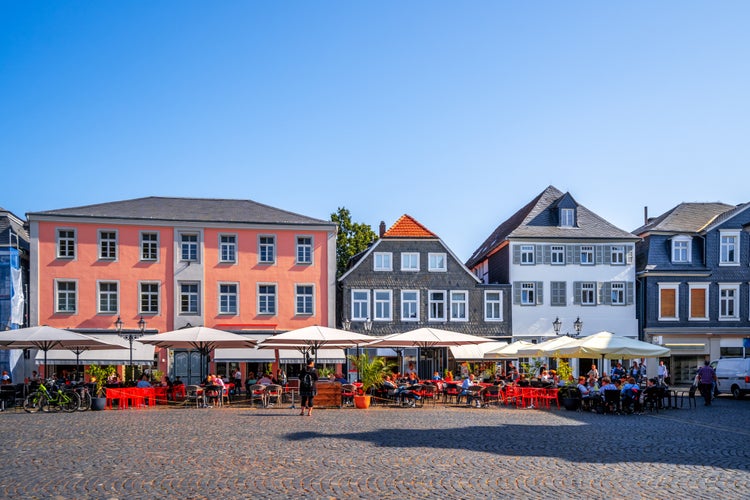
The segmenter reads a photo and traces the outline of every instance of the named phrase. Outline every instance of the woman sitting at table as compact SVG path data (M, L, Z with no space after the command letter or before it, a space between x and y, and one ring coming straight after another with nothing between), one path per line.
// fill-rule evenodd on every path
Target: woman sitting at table
M137 382L136 387L139 388L148 388L152 387L152 386L148 379L148 375L144 373L141 377L141 379Z
M264 385L268 385L273 384L273 382L269 374L264 374L257 382L257 384Z

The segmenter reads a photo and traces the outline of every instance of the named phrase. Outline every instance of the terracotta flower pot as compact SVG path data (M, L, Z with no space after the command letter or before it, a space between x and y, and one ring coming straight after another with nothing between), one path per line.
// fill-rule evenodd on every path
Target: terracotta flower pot
M355 407L361 409L365 409L369 408L371 401L371 395L354 395L353 398Z

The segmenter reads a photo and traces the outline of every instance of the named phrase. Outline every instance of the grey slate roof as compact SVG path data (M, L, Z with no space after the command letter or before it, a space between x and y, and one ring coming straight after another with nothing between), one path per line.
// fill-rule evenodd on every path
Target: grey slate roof
M2 208L0 208L0 246L14 245L18 244L21 248L28 249L29 247L29 236L22 219L19 218L9 211ZM16 234L19 238L18 243L15 238L11 238L10 234L11 232Z
M276 208L249 200L154 197L141 198L77 207L30 213L26 215L31 219L37 216L67 217L74 218L96 218L186 222L204 222L268 224L313 225L337 225L333 222L313 218Z
M720 216L724 221L729 213L735 214L736 206L725 204L720 202L706 203L683 202L632 232L640 235L650 232L689 233L699 233L709 225L717 221Z
M488 254L505 240L516 238L571 239L580 239L637 240L636 236L613 225L581 205L576 203L576 209L577 227L560 227L556 221L557 214L553 211L556 204L565 194L553 186L549 186L529 203L497 227L493 232L475 251L465 265L470 269L484 259Z

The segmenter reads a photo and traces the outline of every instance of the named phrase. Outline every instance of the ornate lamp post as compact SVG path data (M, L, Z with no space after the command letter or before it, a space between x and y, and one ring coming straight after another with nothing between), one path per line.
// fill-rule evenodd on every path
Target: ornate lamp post
M564 335L572 338L577 337L580 335L583 325L583 323L578 316L576 320L573 324L575 330L575 334L572 334L567 331ZM561 335L560 332L562 323L557 316L555 320L552 324L554 331L556 335Z
M130 356L130 362L131 382L135 381L134 380L133 357L133 342L144 335L146 323L142 316L140 318L137 324L138 326L138 330L123 330L123 323L119 315L117 319L114 323L118 335L129 342Z

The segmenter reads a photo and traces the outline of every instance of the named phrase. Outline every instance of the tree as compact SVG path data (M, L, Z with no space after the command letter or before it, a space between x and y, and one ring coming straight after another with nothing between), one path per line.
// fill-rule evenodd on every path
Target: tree
M337 277L340 277L345 271L351 257L367 249L370 244L377 239L377 235L368 224L352 222L350 211L344 207L339 207L336 212L331 214L331 221L337 223L339 227L337 237L336 251L337 255Z

